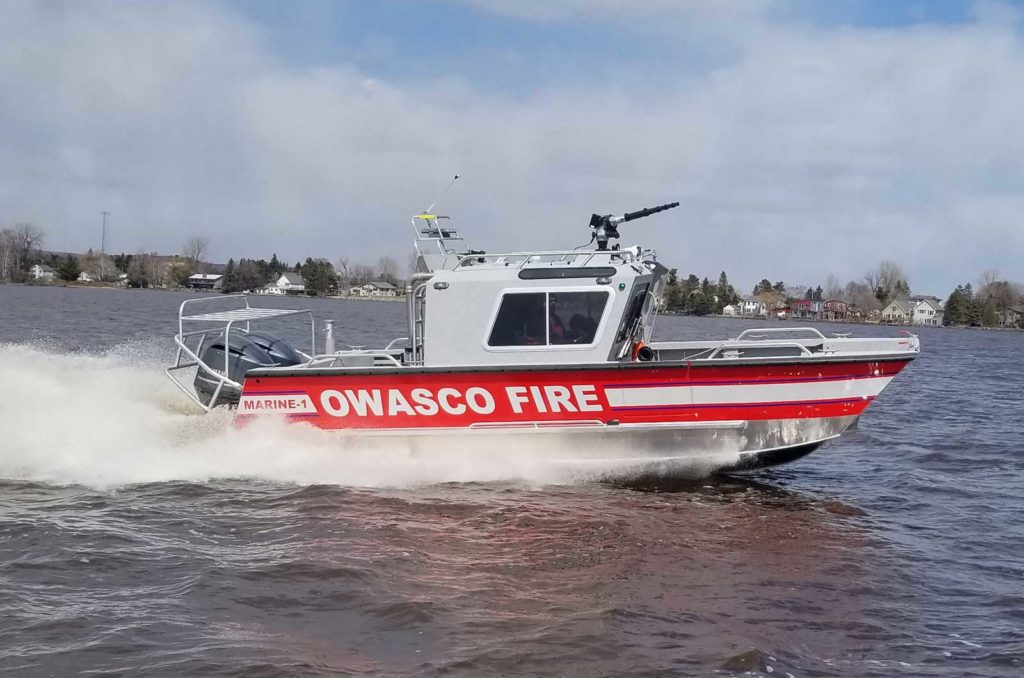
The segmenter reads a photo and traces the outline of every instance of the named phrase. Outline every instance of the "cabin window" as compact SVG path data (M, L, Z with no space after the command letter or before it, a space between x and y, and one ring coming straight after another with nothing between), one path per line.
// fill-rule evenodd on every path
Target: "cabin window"
M507 293L503 298L488 341L488 346L586 345L594 343L598 327L608 300L608 293L603 291L589 292Z

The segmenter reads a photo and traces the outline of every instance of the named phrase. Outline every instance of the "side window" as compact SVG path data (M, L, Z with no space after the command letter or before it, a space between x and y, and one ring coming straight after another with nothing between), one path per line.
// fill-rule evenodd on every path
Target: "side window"
M521 346L546 344L546 293L513 293L504 296L488 341L489 346Z
M494 347L581 344L592 344L596 339L596 333L608 300L608 292L592 292L532 293L512 293L504 295L487 343Z
M589 344L594 342L598 326L609 295L604 292L549 293L549 344Z

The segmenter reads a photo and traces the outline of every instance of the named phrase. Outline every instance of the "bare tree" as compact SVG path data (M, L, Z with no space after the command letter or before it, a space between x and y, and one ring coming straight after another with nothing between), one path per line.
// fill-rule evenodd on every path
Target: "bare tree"
M839 279L834 274L829 274L827 277L825 287L825 295L827 299L831 299L840 298L843 293L843 289Z
M8 280L12 277L10 269L13 267L13 241L10 229L4 229L0 234L0 280Z
M359 263L361 264L356 264L351 267L350 283L353 285L362 285L371 281L374 276L374 271L372 267Z
M875 288L872 288L869 284L856 281L849 281L843 290L842 297L848 302L854 304L864 312L869 312L873 310L881 310L880 302L875 293Z
M351 275L351 266L348 257L339 257L335 265L335 270L339 279L339 283L343 285L348 285Z
M1004 313L1016 304L1020 298L1020 286L1005 279L1001 279L998 271L994 269L989 269L982 274L979 284L977 295L981 300L993 303L998 312Z
M881 287L879 271L875 270L873 271L868 271L864 276L863 280L873 293Z
M377 266L378 275L380 280L386 282L393 284L397 283L397 278L396 274L398 268L397 263L391 256L384 256L379 259Z
M883 289L892 297L900 295L908 295L910 290L906 275L899 264L890 260L884 260L879 266L879 273Z
M9 229L5 229L0 237L0 278L7 279L13 279L20 278L22 271L27 265L33 252L40 250L44 237L43 231L28 222L22 222Z
M999 272L995 269L987 269L982 274L979 280L976 292L980 298L985 299L991 296L993 287L999 282Z
M879 302L884 306L894 299L908 296L910 292L909 283L900 265L890 260L883 260L874 271L870 271L866 274L864 279L872 289Z
M205 261L208 253L209 245L209 241L205 238L196 236L189 239L186 243L183 249L183 256L191 262L194 268L198 269Z

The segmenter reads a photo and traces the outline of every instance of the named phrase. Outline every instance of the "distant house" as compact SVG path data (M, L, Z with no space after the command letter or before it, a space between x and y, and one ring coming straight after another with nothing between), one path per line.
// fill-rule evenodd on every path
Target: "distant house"
M1024 327L1024 305L1018 305L1006 309L1002 311L997 312L997 317L1000 325L1004 327Z
M740 315L748 317L766 317L768 313L768 306L762 301L755 298L745 298L740 303L738 309Z
M816 320L821 320L823 302L806 299L796 299L790 303L790 315L793 319Z
M187 281L187 287L194 289L220 289L223 281L223 275L217 274L210 274L198 273L190 276Z
M846 301L839 299L826 299L822 305L822 319L828 321L839 321L848 319L850 315L850 305Z
M381 281L374 281L361 286L351 288L350 295L364 297L397 297L399 293L397 287L389 283Z
M51 280L55 278L56 272L52 267L41 264L35 264L28 270L34 280Z
M889 323L937 326L942 325L944 313L941 302L932 297L920 296L908 299L891 301L881 312L881 321Z
M274 281L259 290L258 293L263 294L275 295L298 294L305 294L305 289L304 280L300 274L293 272L284 272Z
M78 282L89 283L94 282L95 278L92 275L85 271L81 271L77 279Z
M302 276L298 273L294 272L283 272L273 285L277 288L279 294L303 294L306 290Z
M737 316L737 307L731 304L723 307L722 314L726 316Z
M881 311L881 322L905 324L908 323L911 316L912 309L908 300L893 300Z
M933 298L927 297L912 302L911 324L922 325L939 326L943 324L943 319L944 311L941 302Z

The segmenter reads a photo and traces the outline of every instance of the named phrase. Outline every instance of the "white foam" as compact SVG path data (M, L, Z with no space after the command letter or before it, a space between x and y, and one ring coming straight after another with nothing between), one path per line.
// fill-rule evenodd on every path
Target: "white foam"
M136 343L119 346L101 355L63 353L23 344L0 345L0 477L58 484L77 484L105 488L128 484L177 480L203 481L218 478L250 478L301 484L333 484L370 487L403 487L449 482L517 480L532 485L567 483L594 477L594 469L578 469L557 461L571 455L571 449L548 444L534 450L517 438L482 449L425 448L422 442L370 437L344 439L334 433L299 424L264 418L244 427L235 427L230 412L223 409L203 415L161 373L168 360L165 343Z

